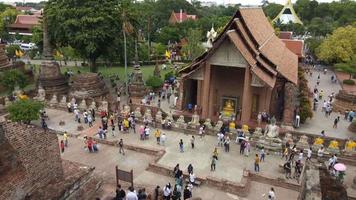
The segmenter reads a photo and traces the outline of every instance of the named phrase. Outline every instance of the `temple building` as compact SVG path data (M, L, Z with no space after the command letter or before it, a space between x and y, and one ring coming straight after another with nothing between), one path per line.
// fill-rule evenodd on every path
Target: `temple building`
M188 20L196 20L197 18L197 16L195 15L190 15L185 12L183 12L182 8L179 13L175 13L173 10L169 19L169 23L172 24L181 23Z
M287 0L287 1L280 13L276 16L273 20L274 23L278 21L283 24L293 23L302 24L303 24L302 22L297 15L293 7L291 0Z
M35 14L33 15L17 15L16 19L14 23L9 25L8 27L9 29L9 34L16 35L14 34L25 35L32 35L32 30L35 26L40 25L40 20L41 14Z
M293 32L287 31L282 31L279 33L279 37L284 43L288 49L298 56L298 61L301 62L305 56L304 47L304 40L293 38Z
M180 71L179 98L177 105L178 110L186 110L189 104L196 106L198 114L203 118L209 118L216 121L220 115L230 120L235 120L242 123L249 123L254 121L259 112L267 112L271 116L275 116L277 120L282 121L286 124L291 124L294 118L296 104L296 91L298 64L298 57L288 49L282 41L276 36L273 28L268 21L261 8L240 8L217 37L214 41L211 48L199 57L194 60L193 63Z

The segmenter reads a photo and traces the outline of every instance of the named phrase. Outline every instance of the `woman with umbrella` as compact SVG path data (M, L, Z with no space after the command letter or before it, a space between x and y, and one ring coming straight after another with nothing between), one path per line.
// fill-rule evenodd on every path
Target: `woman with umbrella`
M345 174L346 168L346 166L342 163L338 163L334 165L336 179L340 181L341 182L343 182Z

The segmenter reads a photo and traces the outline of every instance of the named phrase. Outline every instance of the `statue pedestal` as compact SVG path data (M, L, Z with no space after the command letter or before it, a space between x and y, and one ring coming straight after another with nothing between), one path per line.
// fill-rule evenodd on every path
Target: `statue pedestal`
M308 142L308 137L306 135L302 135L296 145L298 149L309 149L310 146Z
M280 152L283 150L282 147L282 140L281 140L278 138L272 138L263 136L261 137L260 137L256 143L257 147L265 147L263 148L271 151Z

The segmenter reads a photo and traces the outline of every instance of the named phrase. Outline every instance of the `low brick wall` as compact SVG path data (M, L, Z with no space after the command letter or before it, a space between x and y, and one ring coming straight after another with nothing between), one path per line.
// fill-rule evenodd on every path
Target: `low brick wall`
M278 187L280 187L292 190L299 192L300 192L301 186L302 185L290 183L285 182L283 179L278 179L265 176L262 176L258 174L253 173L249 173L249 177L251 181L254 181L271 185Z

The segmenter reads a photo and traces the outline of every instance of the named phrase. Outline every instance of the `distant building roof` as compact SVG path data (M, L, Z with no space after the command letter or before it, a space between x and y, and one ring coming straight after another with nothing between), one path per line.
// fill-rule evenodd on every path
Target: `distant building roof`
M294 33L290 31L281 31L279 34L279 38L282 39L292 39L292 35Z
M8 27L10 28L10 32L19 32L20 34L23 33L31 33L31 29L35 26L40 24L40 16L42 15L17 15L17 17L14 23L9 25Z
M197 18L197 16L195 15L190 15L185 12L184 13L181 9L180 12L176 13L173 11L172 11L169 21L171 24L180 23L190 19L192 20L196 20Z
M304 41L302 40L285 39L284 39L282 39L282 40L287 48L292 52L298 56L298 58L303 58L304 56Z
M34 8L25 6L16 6L16 10L19 11L27 11L36 10Z

